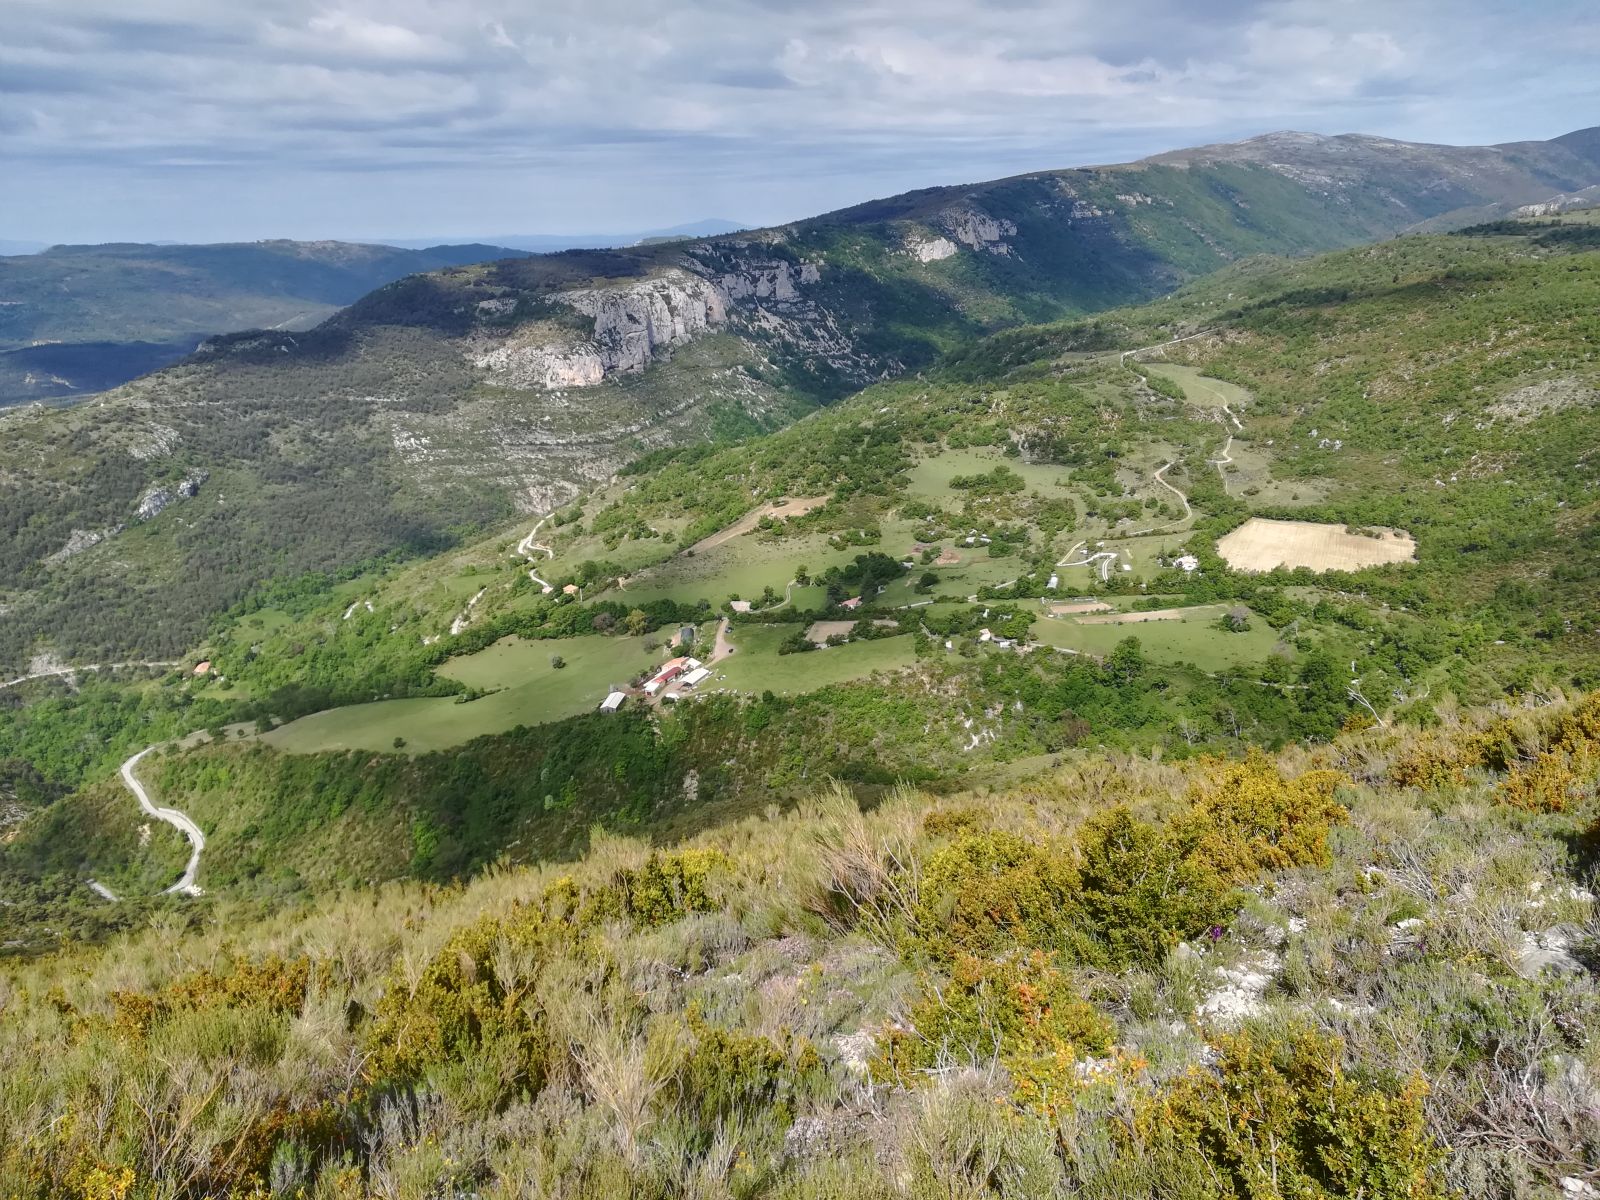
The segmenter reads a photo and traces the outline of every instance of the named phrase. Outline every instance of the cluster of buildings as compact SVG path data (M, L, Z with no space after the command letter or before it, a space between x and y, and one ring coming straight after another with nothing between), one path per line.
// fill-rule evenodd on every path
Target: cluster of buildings
M643 692L650 697L660 696L663 701L676 700L683 692L692 690L711 676L711 670L698 659L688 656L679 656L666 661L643 685ZM599 712L614 713L620 709L628 697L628 693L621 690L611 690L599 706Z
M647 695L654 696L676 682L678 689L691 689L710 676L710 670L697 659L689 656L680 656L666 661L643 686Z

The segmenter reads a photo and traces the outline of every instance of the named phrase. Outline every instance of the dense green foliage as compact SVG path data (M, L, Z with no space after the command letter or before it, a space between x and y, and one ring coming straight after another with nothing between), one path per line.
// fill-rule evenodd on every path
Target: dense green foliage
M682 1196L687 1181L711 1197L1172 1197L1185 1200L1538 1196L1590 1171L1600 1134L1587 1093L1595 1063L1593 945L1587 867L1568 845L1600 816L1593 777L1555 814L1519 807L1498 768L1421 791L1403 784L1420 756L1474 763L1506 734L1504 716L1482 712L1443 732L1367 731L1308 754L1173 766L1147 759L1086 755L1003 789L941 798L903 788L867 812L837 790L793 813L750 816L665 850L605 837L571 866L492 871L469 885L404 885L260 913L220 897L197 902L210 919L181 922L172 911L101 950L72 949L0 967L0 1191L30 1197L370 1196ZM1567 753L1594 729L1591 700L1519 713L1512 732L1531 754ZM1212 902L1149 942L1175 911L1151 876L1190 890L1207 873ZM1129 959L1085 958L1057 909L1095 914L1094 944L1140 948Z

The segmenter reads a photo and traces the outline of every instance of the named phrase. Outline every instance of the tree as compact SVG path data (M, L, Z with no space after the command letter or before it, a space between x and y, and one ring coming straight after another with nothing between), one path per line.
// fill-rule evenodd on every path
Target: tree
M407 743L405 738L402 736L396 736L393 740L393 747L397 750L403 749Z
M649 624L649 617L642 609L634 608L625 619L625 627L630 636L640 636L647 631Z
M558 670L563 669L566 665L564 658L560 654L555 654L550 656L550 666L554 669Z
M1139 638L1130 636L1118 642L1106 662L1106 670L1118 683L1127 683L1138 677L1146 667Z
M616 619L613 615L607 612L601 612L594 617L591 623L593 629L598 632L608 633L615 627Z
M810 585L810 578L807 566L802 564L796 568L794 575L794 581L798 586L805 587Z

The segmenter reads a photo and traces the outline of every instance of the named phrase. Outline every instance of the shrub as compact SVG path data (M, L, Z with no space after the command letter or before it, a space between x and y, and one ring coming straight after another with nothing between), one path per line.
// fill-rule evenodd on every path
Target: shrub
M809 1043L801 1042L787 1052L768 1038L708 1025L693 1009L686 1015L693 1041L672 1076L678 1110L696 1121L702 1129L711 1130L760 1113L767 1114L776 1126L785 1127L792 1122L796 1094L805 1076L821 1068L821 1060Z
M1152 824L1136 820L1126 808L1119 807L1090 822L1081 834L1078 901L1083 931L1093 936L1083 957L1101 966L1159 963L1174 945L1228 919L1238 903L1225 877L1186 850L1182 842Z
M1347 779L1330 769L1308 772L1292 779L1284 779L1263 752L1254 749L1245 760L1218 765L1190 788L1190 811L1173 822L1173 832L1186 854L1198 859L1231 883L1244 883L1265 871L1277 871L1300 866L1324 866L1331 862L1327 839L1331 826L1344 820L1349 812L1333 798L1336 788Z
M304 956L286 960L274 954L258 961L236 960L227 972L219 974L204 970L182 978L155 993L119 991L112 994L113 1028L125 1037L143 1039L156 1024L179 1013L214 1007L239 1008L258 1007L274 1015L298 1013L304 1004L310 981L310 961Z
M639 868L620 867L607 884L584 895L575 910L580 926L600 920L626 918L643 927L654 927L671 923L693 913L716 911L721 906L712 891L715 876L731 864L728 857L715 849L688 849L670 853L651 852Z
M955 1063L984 1064L997 1061L1009 1074L1016 1103L1049 1113L1075 1093L1079 1077L1074 1065L1084 1056L1108 1052L1116 1029L1111 1021L1071 991L1068 979L1045 952L1034 951L995 960L963 955L957 959L949 980L941 986L929 985L909 1015L909 1028L893 1028L872 1068L878 1079L908 1085L927 1076L929 1070Z
M924 867L914 918L916 939L936 959L948 963L960 955L989 957L1013 948L1056 948L1077 944L1077 877L1068 852L1038 846L1004 830L964 834L932 855Z
M430 1068L465 1061L492 1048L495 1055L509 1061L493 1104L496 1108L521 1090L534 1090L541 1084L549 1058L543 1019L526 1000L541 966L557 944L571 944L566 923L549 920L540 906L523 906L507 917L485 917L461 929L448 940L411 985L397 972L390 977L367 1035L367 1077L378 1084L415 1082ZM526 966L514 976L496 969L502 957L519 959Z
M1340 1040L1301 1028L1278 1040L1264 1041L1246 1033L1219 1038L1215 1069L1193 1067L1163 1092L1142 1102L1134 1126L1161 1158L1176 1159L1201 1155L1210 1167L1210 1187L1202 1194L1232 1200L1332 1200L1358 1196L1370 1200L1426 1200L1447 1195L1438 1176L1443 1154L1428 1133L1423 1103L1428 1087L1419 1076L1397 1085L1373 1075L1347 1073Z

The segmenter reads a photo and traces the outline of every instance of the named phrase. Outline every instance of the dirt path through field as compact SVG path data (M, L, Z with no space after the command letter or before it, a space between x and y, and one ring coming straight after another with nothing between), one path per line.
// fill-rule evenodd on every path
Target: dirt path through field
M732 655L736 649L728 638L730 626L729 618L723 617L717 627L713 651L706 665L712 665Z
M685 551L697 554L713 549L756 528L763 516L785 519L805 514L827 503L830 496L796 498L758 507L728 526L700 540Z

